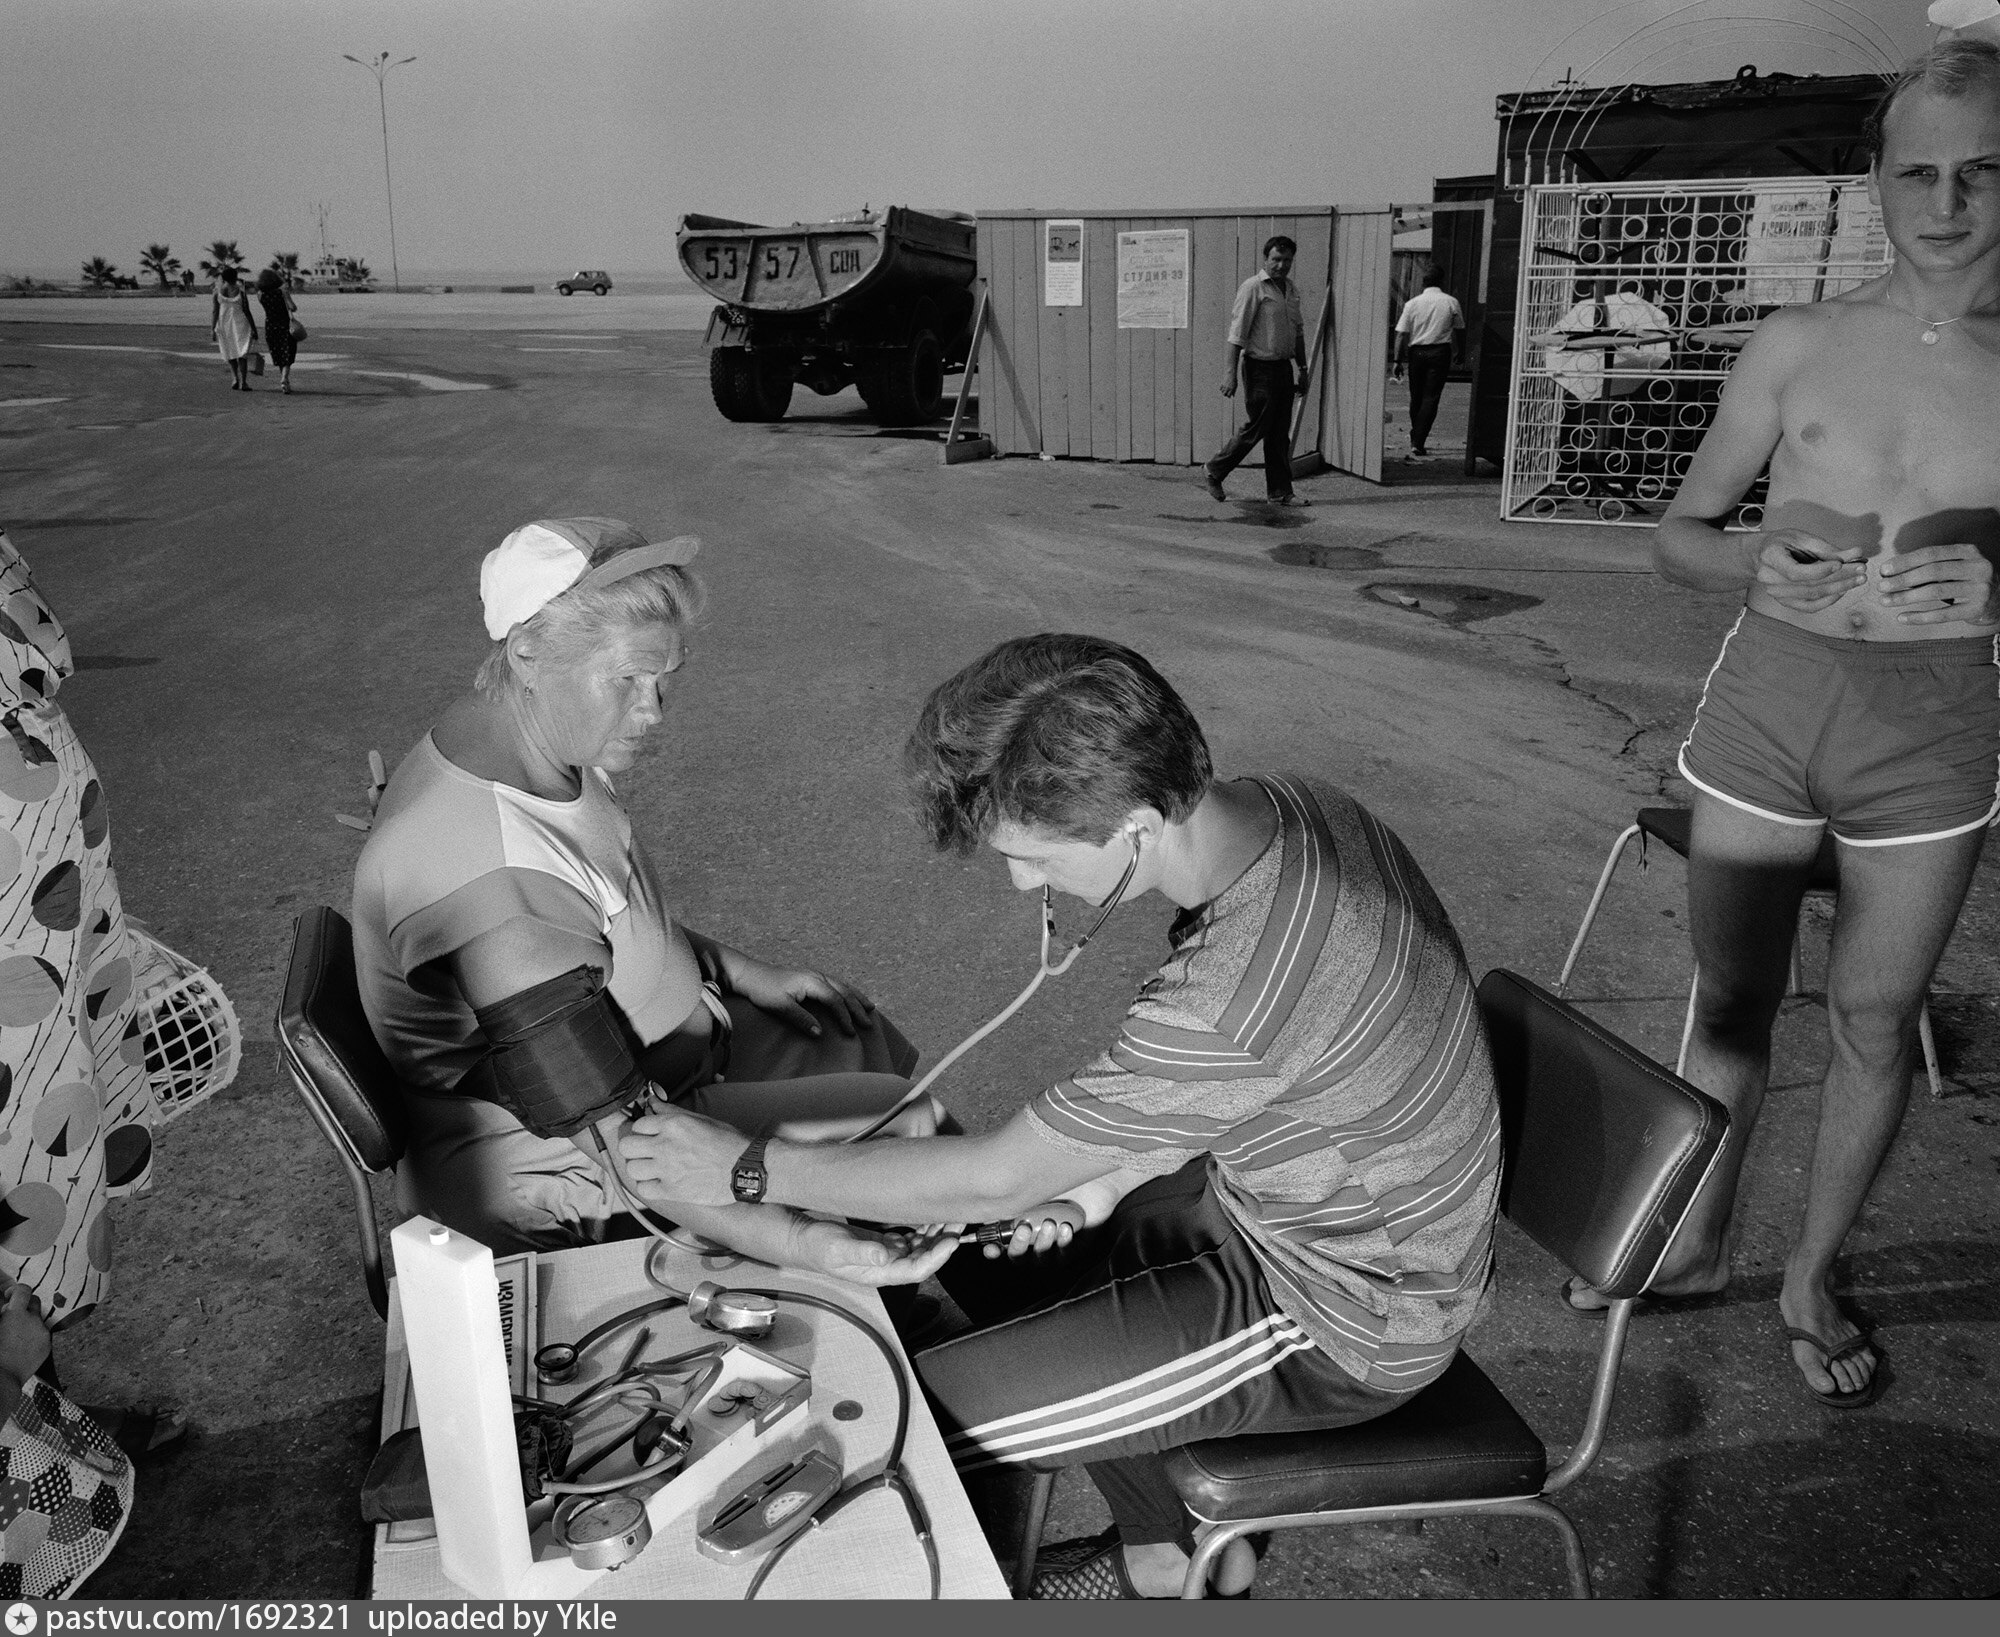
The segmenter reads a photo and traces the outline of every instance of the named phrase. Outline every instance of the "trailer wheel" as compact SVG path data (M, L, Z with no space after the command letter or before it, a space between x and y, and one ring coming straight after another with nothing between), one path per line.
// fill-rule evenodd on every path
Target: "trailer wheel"
M933 330L919 329L908 348L886 356L862 396L882 425L919 425L936 418L942 402L944 373L941 347Z
M788 366L757 357L744 347L715 347L710 354L710 383L713 402L726 419L738 422L778 421L784 417L792 395L793 381Z

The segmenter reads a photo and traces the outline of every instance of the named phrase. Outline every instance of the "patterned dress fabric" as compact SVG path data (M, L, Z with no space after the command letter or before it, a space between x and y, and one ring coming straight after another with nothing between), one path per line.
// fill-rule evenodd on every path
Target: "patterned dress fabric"
M0 1269L34 1290L54 1331L76 1323L104 1297L113 1253L107 1200L149 1185L156 1112L134 1009L132 960L110 850L107 804L93 766L53 694L73 669L67 637L37 591L26 563L0 533Z
M129 1518L135 1490L132 1464L92 1418L75 1407L44 1380L32 1378L12 1415L0 1427L0 1599L65 1598L109 1555Z

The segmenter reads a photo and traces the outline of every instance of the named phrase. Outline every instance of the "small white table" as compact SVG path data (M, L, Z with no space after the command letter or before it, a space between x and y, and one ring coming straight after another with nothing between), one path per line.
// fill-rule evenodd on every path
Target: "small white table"
M812 1373L812 1393L805 1426L788 1442L820 1444L835 1453L849 1477L878 1470L893 1432L897 1394L884 1359L859 1332L814 1308L782 1305L777 1327L757 1346ZM925 1598L929 1572L899 1497L879 1490L848 1507L827 1528L799 1541L762 1587L759 1599ZM928 1515L941 1567L941 1598L1008 1598L1008 1586L976 1520L912 1372L910 1417L903 1466ZM537 1256L539 1341L571 1339L660 1293L644 1276L650 1241L627 1241ZM597 1599L741 1599L758 1565L724 1566L695 1550L696 1512L670 1523L635 1561L599 1577L590 1592ZM830 1278L675 1249L666 1261L665 1278L684 1291L707 1278L729 1286L801 1290L841 1304L869 1323L904 1357L875 1293ZM376 1528L372 1595L383 1600L461 1599L469 1595L442 1573L436 1544L422 1524ZM399 1291L391 1282L382 1436L414 1421ZM716 1339L676 1310L642 1321L652 1332L646 1356L661 1357ZM640 1327L636 1325L592 1350L597 1369L614 1368ZM698 1510L703 1521L715 1510L711 1499Z

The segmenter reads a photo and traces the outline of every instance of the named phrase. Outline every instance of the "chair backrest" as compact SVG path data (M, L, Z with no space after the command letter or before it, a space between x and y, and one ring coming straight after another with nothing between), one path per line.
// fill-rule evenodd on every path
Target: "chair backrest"
M1634 1298L1644 1290L1720 1152L1729 1117L1724 1107L1540 987L1512 972L1495 969L1483 979L1477 992L1492 1050L1502 1112L1505 1156L1501 1208L1511 1220L1607 1298Z
M299 1092L329 1140L350 1161L371 1174L392 1168L404 1154L405 1136L399 1081L376 1041L362 1008L356 979L351 928L345 918L327 906L316 906L298 917L277 1024L280 1048Z

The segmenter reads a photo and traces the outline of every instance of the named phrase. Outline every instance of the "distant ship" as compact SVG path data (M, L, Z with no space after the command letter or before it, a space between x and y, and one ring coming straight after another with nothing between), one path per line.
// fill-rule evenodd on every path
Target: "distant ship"
M294 290L309 291L370 290L378 283L371 271L357 258L338 255L328 235L327 222L329 211L325 205L314 205L313 210L316 218L319 253L310 268L292 273L291 282Z

